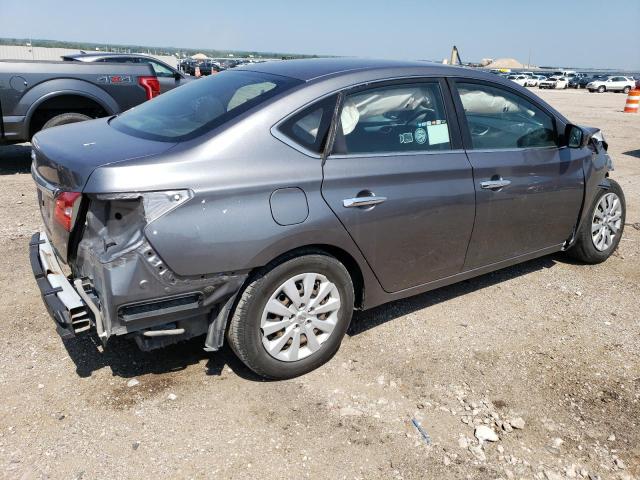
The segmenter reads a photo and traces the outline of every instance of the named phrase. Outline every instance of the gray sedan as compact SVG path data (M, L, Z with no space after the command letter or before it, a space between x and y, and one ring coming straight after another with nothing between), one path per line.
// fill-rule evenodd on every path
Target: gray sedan
M621 188L609 175L613 166L600 130L576 126L538 97L510 81L478 71L421 63L344 59L319 59L253 64L193 82L117 116L42 131L33 138L33 172L45 227L29 243L32 267L46 305L65 339L93 331L104 342L116 335L128 336L145 351L202 335L206 351L220 350L226 339L243 362L258 374L272 378L286 378L304 374L328 361L337 350L356 309L365 309L563 250L587 264L605 261L617 247L624 228L625 202Z

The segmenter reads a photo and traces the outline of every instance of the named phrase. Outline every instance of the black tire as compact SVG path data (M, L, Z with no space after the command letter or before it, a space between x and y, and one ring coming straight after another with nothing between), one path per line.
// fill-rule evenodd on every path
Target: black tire
M618 246L623 233L626 216L626 204L623 191L618 183L613 180L609 180L611 188L607 189L602 188L595 197L591 205L588 213L579 232L575 243L567 253L574 258L582 262L590 264L595 264L603 262L615 251ZM615 193L620 200L622 211L620 228L616 234L612 243L606 250L601 251L596 248L592 239L591 233L592 221L594 216L594 212L601 198L608 193Z
M354 299L354 290L350 275L345 267L334 257L314 252L310 252L264 268L255 274L242 291L230 321L227 337L232 349L244 364L260 376L272 379L287 379L308 373L327 362L337 351L350 323L353 311ZM340 298L340 307L337 314L337 322L329 337L321 344L319 349L310 355L298 361L284 361L277 359L269 354L262 343L261 316L267 302L276 289L290 278L296 275L309 272L322 274L337 287Z
M631 88L632 87L626 86L623 90L624 95L625 94L628 94L630 92Z
M60 114L51 118L43 125L42 130L58 126L90 120L92 118L86 115L74 112L70 112L66 113Z
M606 87L602 85L598 87L597 90L598 93L604 93L606 91Z

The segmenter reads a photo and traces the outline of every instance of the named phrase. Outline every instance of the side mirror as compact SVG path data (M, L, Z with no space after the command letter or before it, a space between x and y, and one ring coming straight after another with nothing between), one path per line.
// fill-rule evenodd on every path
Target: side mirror
M180 73L176 71L175 73L174 71L174 76L173 74L175 80L178 81L182 79L183 78L181 74Z
M581 148L586 147L591 144L598 153L604 149L605 153L608 149L608 145L602 133L598 128L586 127L581 127L570 124L566 126L565 137L567 140L567 147L572 148Z
M567 146L570 148L580 148L584 146L583 140L585 136L583 130L579 127L575 125L567 125L567 132L566 136L567 140Z

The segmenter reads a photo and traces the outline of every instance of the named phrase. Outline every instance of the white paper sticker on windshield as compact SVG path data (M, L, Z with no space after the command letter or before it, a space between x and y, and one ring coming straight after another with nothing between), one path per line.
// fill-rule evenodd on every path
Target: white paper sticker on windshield
M427 122L428 141L430 145L440 144L449 142L449 135L448 126L445 120L437 120L435 121Z

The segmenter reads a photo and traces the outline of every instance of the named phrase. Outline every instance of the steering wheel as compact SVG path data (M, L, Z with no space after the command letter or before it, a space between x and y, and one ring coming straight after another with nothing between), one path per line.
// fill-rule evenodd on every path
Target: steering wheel
M421 110L417 110L406 120L405 125L409 125L417 121L420 117L425 115L429 113L431 113L435 114L434 110L430 108L428 108Z

